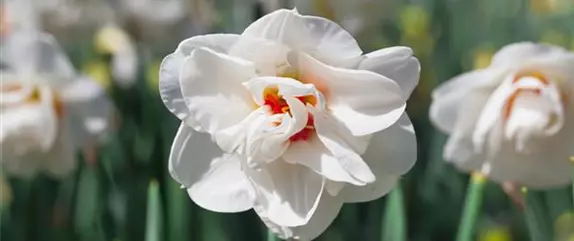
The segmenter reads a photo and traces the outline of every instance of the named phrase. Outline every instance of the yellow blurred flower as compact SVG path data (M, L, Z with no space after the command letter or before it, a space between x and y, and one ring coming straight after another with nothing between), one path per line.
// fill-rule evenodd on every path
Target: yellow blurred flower
M557 239L555 240L560 241L573 241L574 239L574 212L566 212L564 213L558 217L555 223L555 235Z
M10 186L6 181L4 178L3 174L0 173L0 208L5 208L3 207L9 206L12 200L12 191Z
M566 47L567 47L569 40L567 35L560 31L551 29L544 32L543 33L540 42L555 45Z
M146 72L146 78L148 86L153 92L158 93L159 83L159 74L160 70L161 60L155 60L151 62L147 65Z
M314 9L317 11L318 15L334 21L335 19L335 15L334 11L332 7L329 3L329 0L314 0L313 3Z
M512 239L510 232L508 227L500 226L494 226L496 227L491 227L484 230L480 233L478 241L511 241Z
M82 72L93 79L97 82L103 87L107 89L111 86L111 79L109 70L109 66L104 61L100 60L91 60L93 61L89 61L82 67Z
M404 35L411 37L419 37L422 35L427 35L429 28L429 15L427 11L421 6L417 5L406 5L402 10L400 14L400 22L402 30Z
M495 52L490 49L479 49L474 52L473 57L473 68L475 69L479 69L487 67L490 63L494 53Z
M555 12L558 8L559 4L559 0L530 0L530 8L532 12L542 14Z
M530 0L530 7L531 11L537 14L554 14L559 13L570 14L572 9L574 6L574 1L570 0Z
M430 17L427 11L422 6L416 5L407 5L401 10L400 17L400 23L402 34L401 44L412 47L415 52L418 56L425 56L429 55L434 47L435 40L430 33L429 22Z
M97 52L101 53L114 54L117 52L129 47L132 41L128 34L118 27L114 25L107 25L102 28L96 33L94 41L95 47Z

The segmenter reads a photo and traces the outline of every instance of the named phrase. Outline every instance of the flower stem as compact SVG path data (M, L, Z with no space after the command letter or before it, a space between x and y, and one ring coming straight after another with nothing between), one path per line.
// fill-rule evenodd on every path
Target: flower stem
M381 240L388 241L406 241L406 225L404 205L404 201L403 192L400 183L397 182L396 186L390 193L386 204L382 232L381 236Z
M546 211L545 206L543 201L543 197L542 193L538 193L525 190L524 189L526 202L524 213L530 236L532 241L543 241L552 240L552 223Z
M157 241L162 240L162 226L163 220L161 206L159 186L158 182L156 180L152 180L149 185L148 192L148 196L146 224L146 241Z
M475 224L481 209L483 194L484 187L486 182L486 178L480 173L477 172L472 174L468 186L466 199L461 222L459 228L456 240L459 241L469 241L473 240Z
M570 156L570 161L572 165L572 188L573 202L574 200L574 156L572 156L571 158ZM574 203L573 204L574 206Z

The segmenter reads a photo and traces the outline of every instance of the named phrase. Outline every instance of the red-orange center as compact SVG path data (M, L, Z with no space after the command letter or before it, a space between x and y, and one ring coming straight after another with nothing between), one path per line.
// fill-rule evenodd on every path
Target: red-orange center
M270 110L273 114L282 114L287 113L290 115L292 115L288 104L282 96L278 92L278 88L271 87L273 88L266 88L264 91L264 105L268 106ZM308 140L314 130L314 120L313 116L309 112L307 122L305 127L300 131L289 138L290 141L295 141ZM311 95L295 97L305 104L310 104L314 106L316 105L317 101L315 97Z

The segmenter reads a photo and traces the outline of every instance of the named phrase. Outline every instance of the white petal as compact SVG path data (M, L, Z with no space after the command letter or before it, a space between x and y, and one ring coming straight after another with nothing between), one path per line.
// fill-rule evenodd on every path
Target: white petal
M86 76L81 76L80 78L66 86L61 90L59 94L63 101L68 102L77 102L88 101L90 100L106 94L104 88L95 81L90 78Z
M520 42L505 46L494 55L492 61L491 66L510 67L523 65L529 62L547 61L553 59L555 60L561 56L573 55L563 48L546 44L540 44L529 42Z
M129 46L114 53L112 60L112 73L114 78L120 87L127 88L132 86L137 79L138 63L138 56L136 51L133 46L129 45Z
M482 152L488 136L493 128L498 122L502 120L504 111L504 107L511 95L516 89L512 84L510 79L510 81L506 81L497 88L488 99L485 104L481 111L481 114L477 120L475 128L472 139L475 148L475 152Z
M115 110L112 103L104 89L94 81L86 77L82 77L65 88L61 93L62 99L65 103L67 113L66 116L69 120L68 124L73 127L72 133L74 141L77 146L82 146L90 139L103 137L110 128L110 124Z
M358 187L346 185L340 195L345 202L362 202L374 200L380 198L391 190L399 177L404 174L413 167L417 158L417 145L416 138L413 126L407 115L405 113L398 122L392 126L374 135L367 150L363 155L363 158L367 163L377 178L375 182L363 187Z
M45 33L26 31L20 31L12 34L3 46L3 51L7 52L2 54L7 60L7 65L21 73L32 75L40 75L44 77L42 81L51 86L57 88L66 84L74 80L75 72L72 65L67 57L55 40L51 35Z
M0 142L4 147L9 147L7 151L22 154L31 151L48 151L52 146L57 136L57 119L55 111L52 107L53 99L53 94L49 88L40 88L40 103L28 104L24 104L12 107L2 107L0 119L2 120L0 124Z
M227 128L238 123L246 117L253 109L251 97L248 91L240 84L255 76L255 71L253 65L248 62L222 54L218 53L206 48L198 48L192 52L190 56L186 59L181 69L180 78L180 83L183 95L189 111L190 117L204 130L212 134L222 129Z
M313 240L321 234L328 228L338 215L340 210L342 207L342 201L337 197L330 196L324 192L318 207L313 216L307 224L303 226L293 228L293 232L295 237L299 237L299 240Z
M365 182L355 179L348 171L343 168L339 162L327 148L323 144L319 139L317 135L313 135L309 140L292 142L282 156L285 161L292 164L297 164L306 166L330 180L340 182L347 182L356 185L365 185Z
M475 153L474 146L472 142L472 136L475 130L477 121L481 115L481 111L490 96L491 92L488 88L477 88L476 90L468 92L466 98L460 100L462 107L454 118L457 119L452 132L444 148L443 156L446 161L451 162L460 169L467 171L476 170L480 170L486 158L485 153Z
M278 95L284 95L288 95L294 97L300 96L311 95L319 98L322 98L319 93L312 84L305 84L290 78L274 77L256 77L247 82L243 83L243 84L251 93L255 101L259 106L264 105L264 92L266 88L274 87L279 89Z
M307 224L313 215L319 203L324 188L325 180L322 176L303 166L288 164L282 160L278 160L267 164L264 168L257 170L250 170L249 176L251 179L257 192L257 202L261 205L260 209L265 211L270 222L283 226L293 227Z
M273 121L273 117L266 119L269 120L256 130L252 131L248 139L248 162L254 164L269 162L274 160L281 156L288 147L290 143L289 138L302 130L306 126L308 119L308 114L307 110L302 102L295 98L290 96L283 96L290 108L291 115L287 114L283 114L281 117L281 122L279 126L273 127L274 123L269 121Z
M305 54L301 54L299 58L300 69L302 68L302 80L306 82L310 82L315 84L325 97L331 113L350 130L352 134L358 136L371 134L384 129L395 123L403 113L406 106L405 100L398 84L394 81L383 76L370 71L343 69L329 66L322 63ZM320 88L321 84L325 86L325 89Z
M198 205L206 209L218 212L240 212L252 208L254 197L254 192L252 187L242 170L239 157L231 154L223 154L211 140L207 134L197 133L182 123L179 129L174 141L170 155L169 166L170 173L174 179L186 187L191 198Z
M306 52L324 61L329 60L340 60L360 56L362 52L354 38L350 34L335 23L324 18L309 16L302 16L294 10L281 9L269 14L259 19L246 28L242 35L247 36L265 39L278 42L288 46L294 50Z
M244 148L243 144L247 141L246 140L250 126L259 119L267 115L265 108L259 108L250 114L243 120L237 124L222 130L216 132L214 138L219 147L226 152L232 152L236 150L240 151Z
M314 115L314 124L317 135L325 147L330 150L333 156L338 160L341 167L354 177L357 181L365 183L370 183L374 182L376 178L370 168L363 160L344 140L338 133L338 128L326 115L319 112L314 107L309 107L310 112Z
M540 88L538 93L530 92L515 92L512 106L506 108L511 108L509 114L505 127L505 138L509 140L515 140L517 151L528 151L525 149L536 148L536 144L530 141L536 138L552 137L563 128L564 122L564 111L562 103L560 99L560 92L555 88L550 87Z
M191 120L186 118L190 115L182 93L179 80L180 78L180 70L186 57L190 55L193 50L200 47L208 47L219 52L225 52L239 37L238 35L226 34L214 34L212 35L208 35L196 36L183 41L176 50L175 52L165 57L160 66L159 81L159 89L162 100L166 107L180 119L183 121L189 121Z
M568 186L571 182L571 165L568 160L569 155L572 155L571 147L567 147L562 143L560 138L555 138L552 140L544 140L538 143L541 147L541 151L525 154L515 153L512 142L504 145L500 153L493 159L487 163L491 165L490 171L488 175L490 179L500 182L509 181L535 189L541 189L556 188Z
M496 79L498 74L497 71L487 69L474 71L457 76L452 79L445 82L440 85L433 91L432 96L433 101L429 109L430 119L439 130L446 133L451 133L459 115L459 110L466 108L461 104L470 91L481 86L485 86L487 83L492 82Z
M12 72L6 71L0 71L0 75L2 79L2 83L0 85L0 105L4 106L17 104L23 102L27 99L33 94L34 86L27 83L21 81L18 75ZM9 90L13 86L19 88L15 90Z
M343 203L336 197L330 196L324 192L320 199L320 203L313 216L306 225L295 227L288 227L279 225L270 221L268 217L267 212L261 205L255 205L254 209L258 215L269 229L270 229L279 237L283 239L295 238L295 239L304 241L313 240L325 231L335 219L338 215Z
M61 178L66 176L72 172L77 167L76 158L74 144L70 138L70 134L68 130L64 125L60 125L58 137L54 145L50 151L37 157L42 160L42 164L46 172L52 176L57 178Z
M248 36L241 36L229 50L228 53L231 56L237 57L254 63L260 76L277 76L283 73L280 72L287 62L288 53L292 50L289 47L277 42L264 39L250 37Z
M365 55L364 58L359 65L358 69L369 70L394 80L402 89L404 98L407 99L418 84L420 72L420 64L417 58L414 57L411 49L407 47L392 47L375 51Z

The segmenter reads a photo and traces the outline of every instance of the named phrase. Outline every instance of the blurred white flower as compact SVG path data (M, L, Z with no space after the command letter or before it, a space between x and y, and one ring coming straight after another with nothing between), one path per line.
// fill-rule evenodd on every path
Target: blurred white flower
M336 24L324 18L301 15L293 10L278 10L263 17L250 25L241 35L229 34L217 34L198 36L183 41L175 51L164 59L160 69L160 93L166 107L182 121L171 150L169 169L172 177L184 186L193 201L205 209L220 212L239 212L253 208L269 228L284 238L312 239L324 231L337 215L343 203L368 201L381 197L393 187L397 179L412 167L416 158L416 140L411 122L405 112L405 101L418 83L420 66L408 47L396 47L380 50L364 55L352 36Z
M546 188L565 185L571 182L571 173L568 157L574 154L574 67L574 54L559 47L524 42L508 45L495 54L490 65L486 68L463 74L448 81L437 88L432 95L433 101L430 111L430 119L440 130L451 135L444 149L444 158L461 169L467 171L481 171L492 179L499 182L508 181L534 188Z
M111 55L111 71L113 78L120 87L127 88L132 86L137 79L138 61L138 57L137 50L130 36L115 24L107 24L100 29L95 38L96 49L101 53L106 53Z
M29 177L41 170L55 176L63 176L75 168L75 150L97 137L106 130L111 111L111 106L102 88L87 78L77 76L70 62L49 34L27 31L16 31L3 39L1 61L3 68L1 72L0 97L0 143L2 155L1 161L3 168L7 173L18 176Z
M206 0L192 0L188 1L176 0L120 0L118 2L126 19L138 40L155 47L163 47L167 44L171 45L174 44L182 38L207 32L215 20L215 14L210 2Z
M118 17L115 10L109 1L95 0L22 0L25 1L31 1L39 14L38 18L41 20L42 28L54 35L59 41L72 42L84 41L91 38L96 31L102 26L119 21Z
M109 4L104 1L98 0L81 1L72 0L4 0L2 12L7 15L2 17L2 34L6 35L13 31L37 31L45 28L59 39L68 43L73 42L88 42L96 32L95 41L97 49L101 53L111 55L111 71L113 78L119 86L126 88L133 85L137 77L138 57L136 49L130 36L115 23L115 13Z

